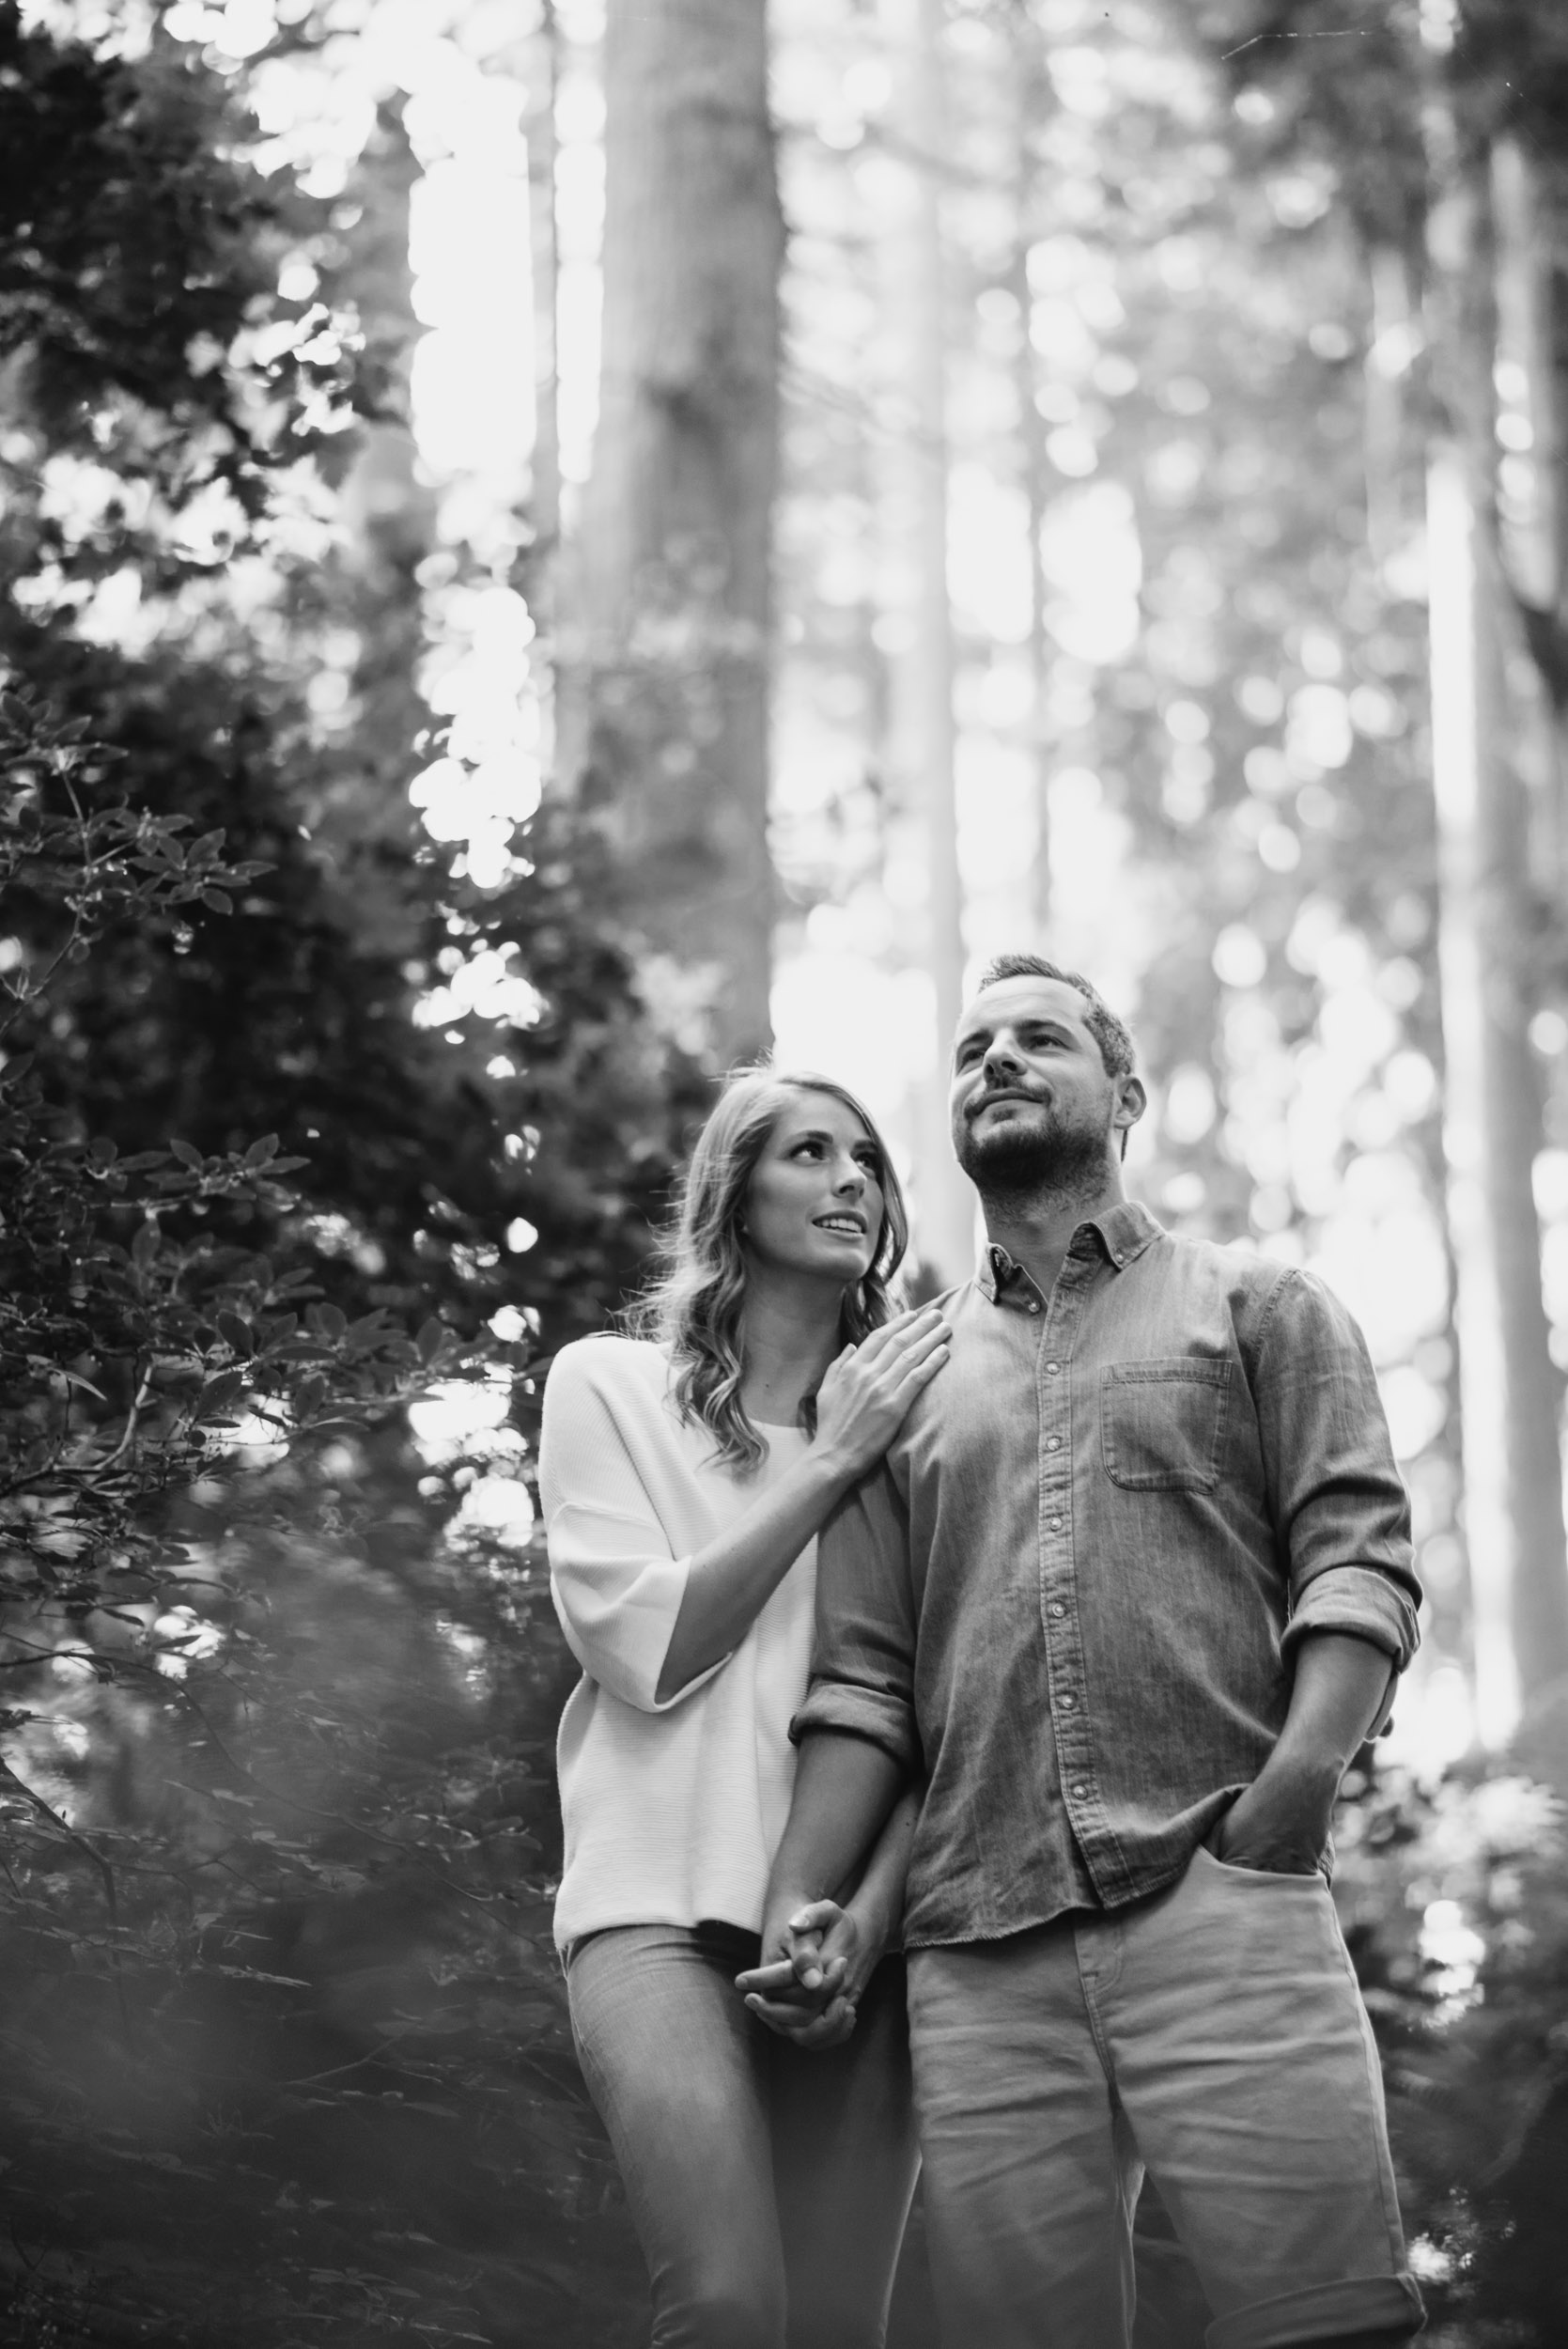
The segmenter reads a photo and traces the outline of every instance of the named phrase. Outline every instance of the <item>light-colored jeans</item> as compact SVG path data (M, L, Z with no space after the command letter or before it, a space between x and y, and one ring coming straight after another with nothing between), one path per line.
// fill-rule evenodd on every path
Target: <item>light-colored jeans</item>
M1202 1848L1175 1885L1127 1910L1064 1920L994 1942L918 1950L909 1958L909 2011L934 2285L947 2349L1125 2349L1133 2319L1131 2222L1145 2166L1195 2266L1213 2312L1209 2349L1262 2349L1385 2331L1391 2340L1421 2326L1421 2302L1408 2272L1387 2139L1380 2077L1371 2031L1324 1877L1264 1874L1226 1865Z
M723 1926L614 1928L587 1937L571 1951L567 1978L573 2028L584 2077L612 2139L651 2278L654 2349L881 2349L896 2262L918 2166L911 2106L902 1962L884 1960L862 1995L854 2036L841 2048L806 2053L769 2032L744 2009L734 1976L757 1962L758 1937Z

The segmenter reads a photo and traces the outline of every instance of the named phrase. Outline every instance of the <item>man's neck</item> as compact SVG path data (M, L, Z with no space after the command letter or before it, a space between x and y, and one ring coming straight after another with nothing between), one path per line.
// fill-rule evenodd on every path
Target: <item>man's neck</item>
M1028 1272L1042 1296L1048 1299L1076 1229L1082 1223L1124 1203L1126 1196L1119 1167L1111 1166L1102 1183L1064 1191L1046 1189L1025 1195L982 1196L987 1240L1002 1249Z

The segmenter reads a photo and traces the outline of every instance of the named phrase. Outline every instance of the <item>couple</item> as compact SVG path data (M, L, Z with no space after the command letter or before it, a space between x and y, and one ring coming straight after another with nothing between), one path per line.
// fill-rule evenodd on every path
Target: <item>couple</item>
M652 2278L657 2349L877 2349L918 2160L924 2169L933 2283L945 2349L1123 2349L1132 2331L1131 2217L1147 2168L1211 2303L1210 2349L1397 2343L1421 2327L1391 2177L1376 2057L1324 1875L1339 1779L1383 1720L1418 1634L1406 1512L1364 1345L1343 1310L1309 1276L1256 1256L1171 1237L1124 1195L1119 1157L1145 1101L1126 1029L1084 979L1031 956L992 963L958 1026L951 1076L954 1144L984 1205L988 1242L976 1279L917 1313L889 1311L907 1226L895 1177L869 1118L830 1081L750 1070L733 1078L694 1150L668 1276L645 1310L646 1337L598 1336L564 1349L546 1386L541 1485L556 1606L583 1674L560 1728L566 1862L556 1916L581 2063L615 2149Z

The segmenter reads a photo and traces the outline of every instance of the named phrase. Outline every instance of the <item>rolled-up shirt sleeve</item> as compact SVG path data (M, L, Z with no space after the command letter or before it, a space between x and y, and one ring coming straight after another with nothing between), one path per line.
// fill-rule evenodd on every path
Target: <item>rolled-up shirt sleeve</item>
M889 1468L884 1462L839 1502L819 1534L815 1644L811 1681L805 1701L791 1722L790 1735L796 1741L814 1731L830 1730L859 1735L880 1747L912 1776L923 1766L914 1699L916 1622L910 1576L906 1512Z
M1392 1679L1407 1665L1418 1644L1421 1587L1414 1570L1408 1497L1396 1467L1372 1361L1358 1327L1334 1295L1310 1275L1293 1271L1272 1302L1254 1382L1269 1502L1288 1574L1291 1610L1283 1639L1287 1650L1312 1632L1343 1632L1364 1639L1389 1655Z
M551 1595L567 1644L586 1673L608 1691L643 1712L661 1712L681 1701L722 1666L720 1662L662 1701L657 1688L688 1580L691 1559L675 1555L619 1432L612 1406L595 1381L591 1365L575 1347L561 1355L547 1380L541 1434L540 1493L549 1550Z

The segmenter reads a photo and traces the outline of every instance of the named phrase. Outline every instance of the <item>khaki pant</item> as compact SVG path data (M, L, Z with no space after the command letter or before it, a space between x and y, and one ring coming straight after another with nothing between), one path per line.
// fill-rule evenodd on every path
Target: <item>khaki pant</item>
M1325 1879L1230 1867L1201 1849L1177 1884L1125 1911L1064 1920L997 1941L917 1951L909 1958L909 2015L935 2291L947 2349L1125 2349L1133 2323L1131 2218L1146 2168L1195 2266L1213 2312L1208 2349L1265 2349L1370 2331L1415 2332L1423 2316L1405 2258L1375 2049Z

